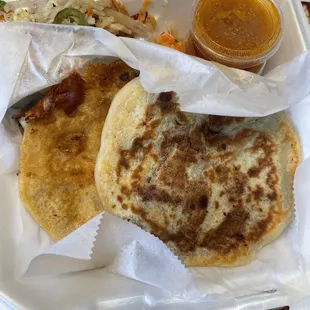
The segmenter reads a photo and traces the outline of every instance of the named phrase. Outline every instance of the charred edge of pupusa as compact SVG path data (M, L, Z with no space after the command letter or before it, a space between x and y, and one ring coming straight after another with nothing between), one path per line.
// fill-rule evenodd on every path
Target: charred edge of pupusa
M45 96L40 100L31 108L25 111L20 120L21 125L23 126L23 123L27 123L33 120L39 119L45 117L53 108L57 107L63 110L67 116L71 116L75 112L79 105L83 103L85 95L85 82L83 78L76 72L72 72L69 76L64 79L58 84L55 85L50 88Z
M38 119L44 115L46 115L54 106L55 108L55 104L51 99L49 95L48 95L44 97L34 105L35 106L31 108L25 111L24 110L24 115L19 119L22 120L26 123L30 122L32 120ZM28 111L31 111L29 114Z

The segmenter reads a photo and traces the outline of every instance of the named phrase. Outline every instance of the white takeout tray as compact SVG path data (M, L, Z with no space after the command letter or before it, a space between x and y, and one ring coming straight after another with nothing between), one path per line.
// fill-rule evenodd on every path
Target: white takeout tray
M42 310L57 309L124 309L128 310L146 308L152 303L149 296L161 296L162 292L160 289L132 280L109 273L102 269L83 272L78 272L57 277L50 277L27 279L27 281L16 279L14 273L14 262L15 258L4 255L8 252L13 253L22 228L18 218L18 211L15 194L17 188L7 187L7 179L14 180L16 186L16 177L8 175L0 178L0 190L12 194L1 197L0 204L14 208L15 216L6 219L6 225L0 225L0 309L6 306L10 309L38 309ZM281 7L285 21L285 29L283 42L278 52L267 64L265 71L266 72L310 48L310 41L309 28L300 3L295 0L286 0ZM218 306L213 306L213 300L203 304L192 304L180 303L177 299L165 298L157 298L162 302L155 304L153 309L219 309ZM261 298L261 304L252 309L268 309L279 305L278 300L273 304L270 298L268 304ZM225 300L221 309L233 309ZM0 217L3 217L2 208L0 208ZM266 296L273 293L266 291Z
M297 18L300 20L303 27L301 28L304 34L304 38L305 36L308 41L310 40L310 26L309 24L303 8L301 3L304 2L310 3L310 0L301 0L303 1L299 1L293 2L295 6L296 10Z
M281 7L284 17L285 26L284 35L283 41L278 51L267 63L265 68L264 73L266 73L277 66L285 62L295 56L309 49L310 45L310 29L306 18L300 1L292 0L287 0Z

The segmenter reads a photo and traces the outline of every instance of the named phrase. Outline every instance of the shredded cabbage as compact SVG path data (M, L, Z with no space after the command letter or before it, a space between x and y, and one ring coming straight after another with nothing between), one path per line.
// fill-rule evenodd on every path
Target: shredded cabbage
M0 12L3 17L4 21L10 22L15 21L46 23L53 23L57 13L66 8L73 8L79 10L83 15L84 13L88 25L105 28L115 34L125 33L130 35L132 31L120 23L115 21L113 17L107 15L104 11L105 8L112 8L111 0L22 0L20 1L15 1L7 3L4 8L5 12ZM93 14L89 15L90 9Z

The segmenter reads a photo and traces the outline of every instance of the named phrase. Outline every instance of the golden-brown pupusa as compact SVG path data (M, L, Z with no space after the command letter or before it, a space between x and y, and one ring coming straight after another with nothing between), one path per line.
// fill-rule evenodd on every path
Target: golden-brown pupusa
M26 126L21 147L19 182L19 191L23 205L37 222L49 235L55 241L59 240L83 224L103 210L95 185L94 176L95 161L100 147L100 141L103 125L112 100L117 92L135 76L134 71L121 61L116 61L107 65L103 63L92 63L87 66L83 75L73 73L58 85L54 86L34 107L25 113Z

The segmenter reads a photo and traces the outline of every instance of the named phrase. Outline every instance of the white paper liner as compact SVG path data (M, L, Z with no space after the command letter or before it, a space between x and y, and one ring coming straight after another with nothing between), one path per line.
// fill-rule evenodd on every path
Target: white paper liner
M248 305L263 303L269 307L296 301L310 292L305 274L309 272L309 252L306 248L305 241L310 233L310 218L305 209L310 182L307 172L308 160L303 163L297 171L295 182L295 197L298 217L279 239L262 250L255 261L248 266L229 269L221 268L190 268L194 282L200 293L199 297L188 272L172 253L156 238L133 225L108 215L99 215L59 242L54 244L22 208L23 232L19 250L18 273L24 273L28 267L26 276L51 275L108 266L105 269L164 289L169 292L168 299L173 303L178 303L182 298L197 303L212 305L216 308L229 306L241 309ZM299 103L310 91L309 53L304 53L291 62L272 71L265 77L259 77L243 71L225 69L221 71L214 65L149 43L123 38L117 38L99 29L59 27L44 25L32 25L17 23L0 26L0 31L15 30L7 44L16 46L20 33L29 33L32 37L31 45L12 96L7 98L5 105L14 103L29 94L56 83L75 67L79 68L89 60L101 56L113 56L120 57L130 65L141 71L141 80L146 90L154 92L173 90L178 92L183 110L236 116L266 115ZM305 159L310 155L308 122L300 121L309 119L310 111L307 98L303 103L290 109L289 113L301 137ZM2 131L0 143L0 153L5 159L12 157L1 150L5 143L10 148L13 136L6 131ZM152 294L146 303L153 305L167 302ZM6 164L0 166L2 172L9 172L12 167L11 161L2 161ZM94 244L94 253L89 257L97 231L98 235ZM19 45L20 53L27 52L27 48ZM304 237L299 247L299 235ZM175 299L171 298L171 294L179 296ZM7 130L12 128L5 123ZM296 226L301 228L299 233Z
M27 54L29 45L31 40L31 36L25 33L17 33L11 30L2 28L0 31L0 43L1 47L0 52L0 69L6 74L2 74L0 78L0 91L1 95L0 102L0 119L2 119L7 109L12 94L20 72L25 58ZM18 44L7 44L13 36Z
M189 272L182 264L159 239L152 235L147 233L135 225L111 215L102 213L97 216L57 243L53 243L45 233L34 223L32 218L21 208L23 223L31 222L31 229L36 228L34 234L29 238L30 227L24 226L24 233L19 246L18 259L19 273L26 272L25 276L30 277L41 275L53 275L81 270L95 269L104 267L109 271L159 287L176 296L180 295L189 298L196 298L200 294L194 289Z
M121 58L133 68L140 70L141 82L147 91L156 93L173 90L178 93L181 107L184 111L232 116L264 116L290 107L302 101L308 94L310 90L310 53L306 52L293 60L269 72L265 78L245 71L228 69L217 66L212 63L177 52L167 48L143 41L126 38L118 38L107 32L97 28L88 28L19 23L1 24L0 29L13 29L30 33L33 37L28 56L22 70L23 79L19 79L10 102L12 104L30 94L60 81L74 66L74 61L81 65L86 58L81 56L113 56Z

